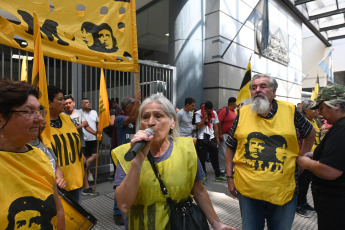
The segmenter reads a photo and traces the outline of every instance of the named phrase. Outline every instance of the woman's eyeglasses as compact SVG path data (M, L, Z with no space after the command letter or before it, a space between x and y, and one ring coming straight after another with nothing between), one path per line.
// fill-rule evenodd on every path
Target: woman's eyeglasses
M47 114L47 110L10 110L10 112L21 113L25 118L34 120L36 119L40 116L43 116L41 117L45 118Z

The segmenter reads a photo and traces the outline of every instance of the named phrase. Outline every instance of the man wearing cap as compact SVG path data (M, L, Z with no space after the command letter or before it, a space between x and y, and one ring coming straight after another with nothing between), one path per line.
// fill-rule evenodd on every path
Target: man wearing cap
M296 185L296 160L298 156L310 151L315 138L315 131L312 125L299 113L294 105L287 102L275 100L276 92L278 85L277 81L272 77L267 74L258 74L253 76L249 88L251 93L252 103L240 109L226 141L227 147L225 156L226 164L226 175L228 183L228 189L231 194L238 198L241 210L242 224L243 230L259 230L264 229L266 218L268 229L290 230L294 219L297 202L297 198L295 193ZM260 155L254 154L251 155L250 148L246 148L251 140L247 138L254 134L258 137L260 132L264 140L260 142ZM299 130L304 141L301 150L297 141L296 128ZM234 173L233 172L233 163L235 164Z
M117 141L117 145L119 146L130 142L135 133L135 122L137 118L139 111L139 103L141 99L141 93L139 90L134 96L134 98L128 97L121 99L120 106L123 112L122 114L118 115L115 119L115 124ZM117 225L124 225L124 220L122 216L122 211L118 208L117 203L115 198L114 207L114 220Z
M231 96L228 100L228 104L226 107L222 108L218 115L219 122L218 125L219 135L220 145L218 151L219 167L221 172L225 174L225 155L226 145L224 140L228 139L227 138L236 116L235 110L237 106L236 103L236 98Z
M300 167L308 170L313 173L311 190L313 195L314 205L318 218L318 230L332 229L341 230L345 229L345 173L345 156L344 152L345 134L345 87L338 85L330 85L323 88L316 100L316 104L310 109L319 109L320 113L332 126L321 142L316 148L313 153L308 153L303 156L298 157L297 162Z

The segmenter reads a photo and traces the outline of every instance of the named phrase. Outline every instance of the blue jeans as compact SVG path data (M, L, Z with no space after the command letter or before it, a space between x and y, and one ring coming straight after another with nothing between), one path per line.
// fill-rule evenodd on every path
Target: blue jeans
M297 197L298 196L294 195L291 201L282 206L272 204L266 201L258 200L246 197L238 193L240 207L241 211L242 221L242 226L243 230L259 230L264 229L265 223L265 219L267 219L267 224L268 230L289 230L291 229L295 214L297 203Z

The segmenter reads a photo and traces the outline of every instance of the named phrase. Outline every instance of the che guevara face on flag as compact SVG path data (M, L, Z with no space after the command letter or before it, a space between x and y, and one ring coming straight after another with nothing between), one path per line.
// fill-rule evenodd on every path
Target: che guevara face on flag
M136 28L135 1L127 0L117 0L113 1L105 0L86 0L79 2L68 0L6 0L1 3L0 20L0 43L17 48L32 52L34 51L33 35L33 12L36 12L40 26L43 55L51 57L73 62L109 69L131 72L137 72L138 68L138 53Z
M247 137L247 142L245 145L245 153L244 155L246 159L246 163L255 167L255 170L277 172L283 172L284 162L287 156L287 142L284 137L278 135L274 135L269 137L259 132L251 132Z

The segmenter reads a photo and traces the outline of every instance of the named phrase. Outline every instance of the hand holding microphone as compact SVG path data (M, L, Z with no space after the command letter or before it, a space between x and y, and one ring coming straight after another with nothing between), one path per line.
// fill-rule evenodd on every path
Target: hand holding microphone
M136 157L137 153L141 151L142 148L146 145L147 141L143 139L141 141L135 142L129 150L125 155L124 159L127 161L131 161L132 160ZM154 131L150 128L148 128L141 132L146 132L146 133L148 136L149 137L153 135L154 133ZM136 137L132 138L135 139L135 138Z

